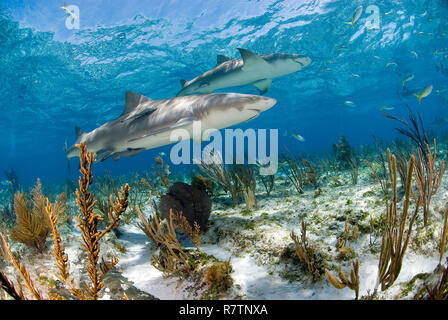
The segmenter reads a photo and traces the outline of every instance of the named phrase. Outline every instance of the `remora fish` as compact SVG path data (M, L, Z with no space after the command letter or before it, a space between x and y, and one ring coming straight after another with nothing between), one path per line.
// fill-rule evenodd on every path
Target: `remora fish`
M248 50L239 48L238 49L243 59L232 59L223 55L217 55L217 66L189 81L181 80L182 89L178 92L177 96L182 96L196 93L210 93L217 89L252 84L259 90L260 94L266 93L269 89L274 78L289 74L300 70L311 62L310 58L302 55L294 54L284 54L280 53L263 55L258 55Z
M193 121L201 121L201 134L208 129L220 129L254 119L261 113L272 107L276 103L276 99L254 95L231 93L217 93L201 95L196 95L160 100L153 100L129 90L126 94L126 105L124 111L118 118L106 123L87 134L77 127L75 127L77 139L74 145L67 149L66 153L68 159L79 155L79 149L75 145L84 142L89 152L96 152L98 161L102 161L110 157L117 161L122 155L131 157L145 150L177 142L170 140L171 132L176 129L186 129L192 137ZM203 140L209 138L201 135Z

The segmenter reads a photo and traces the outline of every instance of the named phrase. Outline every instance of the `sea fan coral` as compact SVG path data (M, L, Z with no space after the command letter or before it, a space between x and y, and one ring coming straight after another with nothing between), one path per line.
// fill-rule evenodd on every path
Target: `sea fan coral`
M17 192L14 197L14 208L17 218L15 226L11 229L11 239L14 241L23 243L31 247L35 247L40 254L44 251L47 237L51 232L51 226L45 208L45 198L42 193L42 187L39 178L31 193L32 195L32 201L30 202L25 194L21 192ZM66 197L64 192L57 199L53 206L53 210L56 218L60 215L64 214L66 210Z

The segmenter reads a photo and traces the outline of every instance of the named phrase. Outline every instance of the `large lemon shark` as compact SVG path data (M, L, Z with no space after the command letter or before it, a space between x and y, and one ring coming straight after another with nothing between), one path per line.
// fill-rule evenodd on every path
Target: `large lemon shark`
M310 64L311 58L302 55L278 53L263 55L258 55L246 49L238 48L241 55L242 59L232 59L223 55L217 55L217 66L189 81L180 80L182 88L176 96L182 96L197 93L210 93L217 89L252 84L258 89L261 95L268 91L274 78L289 74L300 70Z
M79 155L79 149L75 145L84 142L88 152L96 152L98 162L110 158L117 160L123 156L131 157L143 151L177 142L171 140L171 133L176 129L185 129L193 138L193 123L200 120L201 135L199 139L208 139L207 133L254 119L262 112L267 110L277 103L275 99L254 95L231 93L218 93L195 95L159 100L154 100L129 90L126 94L125 109L119 117L104 124L90 132L86 133L76 126L76 141L74 145L66 149L66 154L68 159Z

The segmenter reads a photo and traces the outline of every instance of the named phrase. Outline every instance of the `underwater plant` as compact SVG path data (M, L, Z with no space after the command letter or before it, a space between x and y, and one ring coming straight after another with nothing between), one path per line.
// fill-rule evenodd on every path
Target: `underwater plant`
M169 177L171 173L169 169L169 165L164 163L164 161L162 157L161 156L157 156L154 160L155 161L155 165L153 165L154 175L158 180L161 186L165 188L168 188L172 182Z
M145 205L147 190L154 188L149 182L148 174L141 177L137 172L135 175L126 179L127 183L130 187L130 191L128 199L129 204L128 208L121 218L120 217L121 224L128 224L138 217L136 209L135 210L136 205L141 206ZM110 203L109 198L110 194L117 194L119 190L115 185L123 185L123 179L119 177L115 181L107 170L105 175L97 177L95 184L95 190L99 190L100 196L96 197L96 207L100 212L103 220L107 220L108 213L110 210ZM114 229L116 232L118 229Z
M442 275L438 283L434 284L431 288L429 285L425 285L425 288L428 294L428 299L433 300L448 300L448 258L447 256L446 264L444 268L443 269Z
M413 140L417 147L421 152L426 162L427 160L427 145L429 145L429 140L424 127L422 118L420 114L421 113L417 113L418 121L416 116L413 112L409 105L406 105L409 113L409 119L410 123L384 112L383 114L385 117L399 122L405 126L405 128L395 128L399 133Z
M307 270L307 274L315 281L320 277L322 271L318 265L315 258L315 253L313 249L309 246L307 236L306 238L307 225L305 221L302 221L301 226L301 233L300 240L292 230L290 236L294 243L296 255L300 262L301 262L306 266Z
M0 289L4 291L15 300L23 300L23 298L16 290L14 285L7 277L4 272L0 271Z
M13 264L16 269L24 282L26 286L35 299L42 300L43 298L40 292L36 287L25 265L21 263L20 258L12 253L11 248L8 242L6 234L0 233L0 241L2 242L2 246L5 250L8 256L9 261ZM21 300L25 299L23 293L19 293ZM17 280L20 287L21 285L18 279Z
M397 168L395 155L391 155L390 149L387 149L388 170L392 191L392 199L386 201L386 226L383 234L382 241L381 250L378 267L378 276L374 291L375 294L380 283L382 292L390 287L396 280L401 270L403 258L407 248L411 236L414 223L418 213L421 200L419 196L416 200L414 211L408 220L408 212L410 204L410 197L412 189L412 177L414 173L415 158L412 154L409 164L409 168L406 181L407 183L401 213L398 209L397 180Z
M274 188L276 175L275 174L265 175L258 174L258 176L265 190L268 197L269 197L273 189Z
M144 230L145 234L149 236L149 238L166 249L169 255L163 257L159 257L157 264L159 267L163 266L162 270L172 273L176 271L183 271L183 269L189 272L191 268L188 262L188 256L183 250L177 238L173 220L173 211L170 209L169 219L159 220L159 216L152 205L151 207L152 213L152 218L146 218L145 216L141 211L139 207L137 207L137 211L141 220L140 228Z
M235 164L232 168L232 173L238 181L242 191L246 206L246 211L251 211L257 207L256 195L255 193L256 189L255 166L251 165L241 164Z
M14 208L17 218L14 227L10 230L11 239L14 241L23 243L36 249L39 253L43 253L46 243L47 238L51 232L51 226L45 210L45 198L42 193L42 186L39 179L38 179L35 186L31 192L32 196L32 206L30 203L25 194L21 192L17 192L14 197ZM55 214L56 216L63 215L66 210L66 198L65 193L61 193L58 197L53 205Z
M233 171L226 166L220 153L216 152L214 153L210 153L203 157L201 161L198 165L201 171L209 178L213 181L219 186L226 192L230 193L233 202L233 206L236 206L241 196L241 188L238 181L233 173Z
M338 274L340 281L326 268L325 271L327 278L332 285L337 289L342 289L348 287L355 292L355 300L358 300L359 292L359 282L360 284L359 275L359 265L358 261L353 261L353 267L350 272L350 281L343 272L340 265L338 269Z
M422 152L418 147L418 155L415 167L415 182L421 202L420 203L423 208L424 224L426 226L428 222L430 211L430 204L432 196L436 194L441 184L445 169L445 163L442 159L437 167L436 165L437 159L437 150L436 139L434 139L434 154L432 154L429 144L426 144L427 152L425 157Z
M105 234L118 227L120 221L120 217L126 210L128 206L129 186L126 184L117 195L117 200L113 204L112 195L110 197L110 204L111 208L108 213L109 223L104 230L99 231L97 227L101 218L100 215L96 214L94 208L95 202L93 194L89 192L89 188L93 182L91 168L95 158L95 154L87 152L85 144L76 145L80 150L80 168L81 175L79 179L79 189L76 190L77 203L80 209L81 213L76 219L78 223L78 228L81 229L83 242L81 245L85 250L88 258L88 262L86 268L91 284L89 285L85 284L85 289L72 290L73 293L80 298L88 298L92 300L97 300L100 292L104 286L103 281L107 273L118 263L118 259L114 256L111 257L109 263L102 258L102 262L98 263L100 255L100 246L99 241L103 238Z
M359 229L357 225L354 226L350 236L350 227L349 222L347 217L345 222L344 235L344 236L337 239L336 247L338 250L338 259L344 259L351 256L353 250L351 247L351 243L358 238L358 233Z
M300 194L304 194L304 182L306 178L306 171L303 163L292 154L289 151L288 154L282 154L282 161L286 162L286 164L280 167L296 190Z
M15 216L13 207L13 203L7 203L0 207L0 225L3 224L8 225L13 224L16 216Z
M338 143L337 144L333 144L333 148L334 154L336 158L339 162L340 169L346 170L350 169L351 170L355 167L355 163L357 163L355 154L346 137L342 135L339 139Z
M440 239L438 244L439 254L439 265L445 253L447 244L448 242L448 203L446 203L444 211L443 209L442 218L442 222L440 235Z
M210 196L212 196L214 192L215 188L215 183L210 179L201 175L202 174L195 174L191 179L191 185L195 187L200 190L204 190Z
M81 246L86 253L88 262L86 268L91 284L83 283L84 288L76 288L72 280L70 280L68 256L65 252L65 248L57 228L57 206L51 204L48 198L44 200L47 219L53 233L54 244L53 253L59 273L59 277L64 285L69 286L71 295L78 299L85 300L89 299L94 300L98 299L100 292L104 286L103 282L106 275L119 261L115 256L111 257L110 262L106 262L102 256L101 263L98 263L100 256L100 240L112 229L118 226L121 214L126 210L128 203L129 188L127 184L117 195L117 199L114 203L110 195L111 208L109 215L109 225L102 231L97 228L100 217L94 210L95 201L92 193L88 192L93 181L91 168L96 156L92 153L87 153L85 144L76 145L80 150L80 170L79 187L76 191L77 203L81 210L81 215L77 216L78 226L82 234L82 241ZM13 254L5 234L0 232L1 247L5 249L9 260L14 266L30 292L35 299L40 300L45 299L34 283L29 273L18 256ZM6 278L0 277L3 287L5 285L14 299L26 299L21 289L16 296L13 285ZM48 292L48 298L54 300L67 299L54 292ZM35 193L39 192L40 188L35 188ZM20 280L17 278L18 283L21 288Z

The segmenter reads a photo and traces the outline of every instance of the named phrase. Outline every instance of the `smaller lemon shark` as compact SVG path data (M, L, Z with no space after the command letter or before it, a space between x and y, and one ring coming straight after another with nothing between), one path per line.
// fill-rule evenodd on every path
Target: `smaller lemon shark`
M217 55L217 66L189 81L183 80L180 81L182 88L176 96L183 96L198 93L206 94L211 93L215 90L223 88L253 84L259 91L261 95L268 91L274 78L289 74L300 70L310 64L311 58L302 55L278 53L263 55L258 55L246 49L238 48L243 59L235 59L222 55Z

